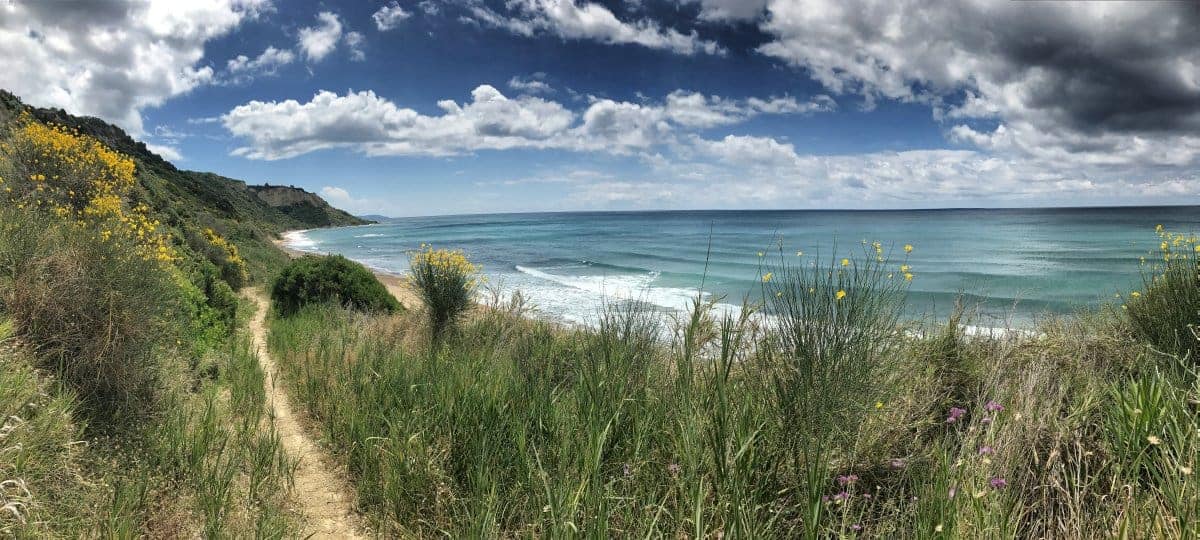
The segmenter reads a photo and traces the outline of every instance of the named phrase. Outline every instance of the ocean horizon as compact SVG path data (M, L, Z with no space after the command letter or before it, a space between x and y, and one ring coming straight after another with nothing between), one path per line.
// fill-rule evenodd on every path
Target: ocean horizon
M506 295L520 290L541 316L570 323L593 324L605 302L638 301L669 313L686 309L699 291L726 310L758 300L761 264L774 264L783 256L790 263L812 264L818 258L864 257L861 244L879 242L898 270L905 257L902 245L914 245L906 260L913 274L904 314L911 319L945 319L960 301L972 316L971 324L986 327L1026 327L1038 318L1096 308L1141 285L1142 258L1159 246L1155 226L1188 233L1200 229L1200 206L1157 206L1153 207L1109 207L883 210L719 210L484 214L395 218L373 225L288 232L284 241L295 250L340 254L379 271L401 275L408 270L408 254L423 244L460 250L482 266L490 284Z

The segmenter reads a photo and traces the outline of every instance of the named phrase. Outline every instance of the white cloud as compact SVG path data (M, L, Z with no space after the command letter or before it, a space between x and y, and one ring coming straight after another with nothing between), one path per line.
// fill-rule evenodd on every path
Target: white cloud
M419 8L428 15L437 15L440 11L440 7L435 1L431 0L422 0L418 5Z
M182 154L174 147L166 145L146 144L147 149L168 161L174 162L183 160Z
M663 28L656 22L648 19L626 22L621 20L610 10L602 5L586 1L577 4L575 0L511 0L505 4L514 14L510 15L498 13L482 5L471 5L470 10L474 21L505 29L515 34L530 37L544 32L564 39L591 40L614 45L629 44L655 49L667 50L678 54L691 55L699 53L712 54L724 54L725 50L714 41L701 39L694 30L686 35L672 28Z
M354 198L349 191L341 187L335 186L324 186L319 191L320 196L325 199L328 203L334 207L356 215L361 215L380 212L381 208L380 201L366 198Z
M327 148L352 148L370 155L447 155L484 149L550 146L552 137L563 132L573 122L574 114L558 104L533 97L507 98L491 86L483 85L472 91L472 101L461 105L450 99L437 103L444 113L438 116L426 116L408 108L402 108L370 91L350 93L342 97L327 91L318 92L310 102L302 104L294 100L279 102L251 102L234 109L222 117L223 124L233 135L246 139L249 145L236 149L234 154L255 159L281 159Z
M75 114L94 115L115 123L137 136L143 132L141 110L161 105L166 100L214 80L213 68L201 65L205 42L230 32L243 21L271 8L267 0L220 0L212 2L177 2L170 0L147 0L138 2L0 2L0 58L4 58L0 84L33 105L65 108Z
M662 103L633 103L595 98L580 115L557 102L527 95L509 99L493 86L482 85L473 90L471 101L461 105L450 99L437 102L443 114L432 117L398 105L367 90L342 96L326 91L319 92L307 104L292 100L277 102L250 101L222 116L222 122L232 135L244 139L247 144L235 150L235 154L253 159L280 159L324 149L348 148L370 155L450 155L489 149L547 148L627 154L674 142L677 132L737 123L759 114L801 113L829 109L824 99L802 104L792 97L736 100L681 91L672 92Z
M246 84L256 76L263 75L275 75L281 67L291 64L295 59L295 55L292 51L268 46L261 54L252 59L245 55L240 55L227 61L226 69L222 78L226 83L235 84Z
M697 3L701 5L700 19L707 21L751 21L757 19L763 15L767 4L767 0L682 0L682 3Z
M387 31L398 27L400 23L409 18L412 14L401 7L397 2L393 1L377 10L372 16L378 30L381 31Z
M365 61L366 57L363 47L365 44L365 37L361 32L352 31L345 34L345 41L350 50L351 56L351 60L356 61Z
M538 72L527 77L513 76L507 83L509 88L522 92L533 94L542 93L552 93L555 91L553 87L544 81L545 77L544 73Z
M299 46L309 60L319 62L335 50L338 43L341 39L343 27L339 17L331 12L321 12L317 14L318 26L301 28L298 35Z

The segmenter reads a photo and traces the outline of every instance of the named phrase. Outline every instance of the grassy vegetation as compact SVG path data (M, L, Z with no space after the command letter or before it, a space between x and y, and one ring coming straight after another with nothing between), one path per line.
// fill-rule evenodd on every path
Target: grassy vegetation
M248 313L235 291L275 273L287 256L270 243L271 236L287 227L310 226L260 201L239 182L175 169L115 128L95 119L69 117L60 111L29 109L7 93L0 92L0 451L0 537L237 537L282 538L298 535L302 516L293 515L290 493L295 462L285 454L266 408L263 373L242 328Z
M1163 350L1143 329L1157 326L1195 330L1200 314L1178 307L1159 316L1137 304L1073 316L1043 320L1034 331L970 338L961 331L970 313L960 313L942 325L898 323L908 272L869 246L861 256L811 266L787 257L764 257L762 298L739 314L722 314L698 299L688 317L671 318L629 303L607 307L597 328L573 330L523 318L520 301L479 307L435 345L424 314L369 316L316 305L273 321L270 345L278 355L290 393L303 404L352 474L362 505L386 534L479 537L518 536L1003 538L1196 537L1199 516L1200 400L1196 363L1184 349ZM1154 278L1135 297L1157 302L1196 297L1196 280Z

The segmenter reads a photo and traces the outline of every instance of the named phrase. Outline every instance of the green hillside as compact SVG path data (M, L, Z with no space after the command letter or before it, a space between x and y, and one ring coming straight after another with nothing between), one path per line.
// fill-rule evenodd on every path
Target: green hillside
M237 245L246 256L252 278L262 280L268 268L284 261L285 255L270 242L284 230L355 225L371 223L331 206L318 196L299 188L276 186L254 186L213 173L182 170L150 151L143 142L136 141L121 129L98 118L71 115L62 110L31 107L9 92L0 89L0 133L6 133L23 111L44 123L66 126L98 140L110 148L132 158L137 165L138 189L133 198L150 207L164 224L180 231L183 237L208 227Z

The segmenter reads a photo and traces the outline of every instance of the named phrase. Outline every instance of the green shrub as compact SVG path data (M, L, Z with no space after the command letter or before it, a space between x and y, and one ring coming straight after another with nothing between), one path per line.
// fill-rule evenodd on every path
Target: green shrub
M273 303L282 314L291 315L306 305L316 303L334 303L357 310L373 312L393 312L402 307L370 271L361 265L343 257L334 255L321 257L315 256L306 256L289 263L274 281L271 292Z
M5 272L11 288L5 292L5 303L20 335L36 349L40 363L54 371L73 388L90 412L108 415L123 411L147 411L154 402L160 379L160 347L173 338L178 319L176 288L161 263L141 257L135 246L118 241L100 241L88 229L46 220L30 212L8 212L3 216L6 226L0 229L0 252L9 265Z
M1192 364L1200 362L1200 245L1195 238L1163 231L1160 226L1159 234L1162 239L1158 256L1162 261L1143 271L1144 291L1131 292L1126 303L1126 311L1134 329L1140 338L1162 353L1190 359Z
M410 279L424 303L434 339L439 339L471 305L473 294L479 282L478 274L479 268L470 262L461 251L435 250L430 246L423 245L421 250L410 255Z

